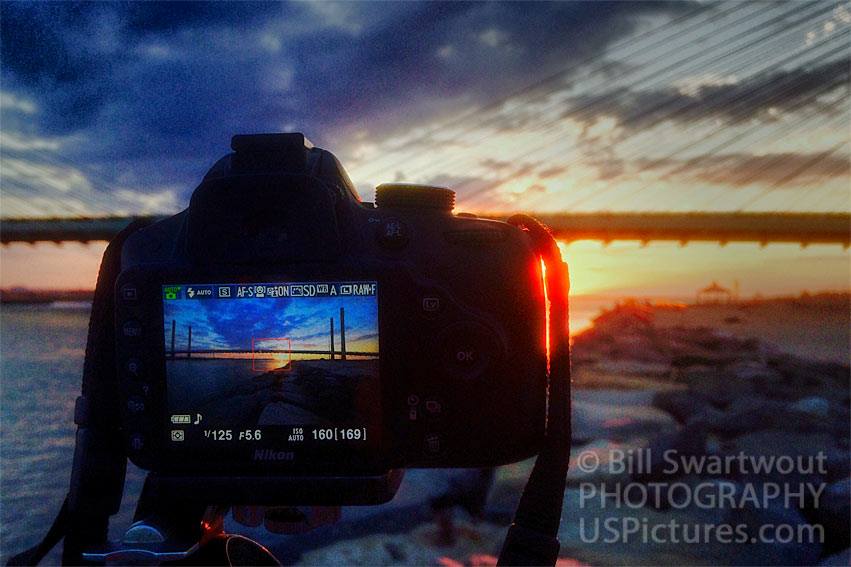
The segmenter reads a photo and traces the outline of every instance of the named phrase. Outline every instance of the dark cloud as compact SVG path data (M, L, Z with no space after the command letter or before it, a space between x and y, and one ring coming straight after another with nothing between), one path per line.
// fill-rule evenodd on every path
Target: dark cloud
M851 175L851 158L846 154L825 151L812 153L797 153L789 152L759 155L737 153L733 154L699 156L688 160L659 159L655 160L640 160L634 165L643 170L653 170L670 171L661 178L703 182L734 187L742 187L754 184L768 184L780 187L816 183Z
M286 15L292 11L292 6L275 2L255 2L251 1L229 2L211 2L207 1L189 2L182 2L177 10L173 2L164 2L133 2L121 3L126 29L137 34L156 33L188 28L213 26L217 25L240 26L247 24L254 24L268 17Z
M439 175L426 180L427 184L451 188L457 192L459 201L476 201L484 199L490 201L496 190L508 183L531 175L541 166L541 162L522 162L515 164L508 162L495 162L502 165L501 169L496 172L498 176L494 178L488 178L476 176L459 176ZM537 193L537 187L544 188L536 183L531 186L535 188L529 194Z
M615 154L611 152L603 155L590 157L587 161L588 166L596 168L597 172L597 178L604 181L614 180L624 174L626 170L626 164L623 159L618 158Z
M426 119L434 110L433 99L450 100L460 97L467 101L489 101L500 93L526 85L584 58L602 56L613 42L633 32L644 15L674 14L694 9L693 4L681 3L540 3L533 6L520 3L437 3L414 4L409 12L388 26L382 26L356 40L337 35L326 39L311 62L314 67L303 78L306 91L321 97L327 104L322 107L342 126L369 127L377 131L412 118ZM312 37L304 45L316 45Z
M528 186L521 191L514 193L510 196L511 200L515 202L526 202L528 199L546 194L549 190L544 185L535 183Z
M109 178L147 186L185 184L184 198L207 166L226 150L230 135L239 132L303 129L318 144L338 148L357 131L376 139L449 112L454 107L492 100L576 62L602 57L614 42L632 33L647 17L673 15L696 9L693 4L680 2L547 3L533 4L495 3L254 3L232 2L178 3L37 3L1 2L0 7L0 51L4 91L33 101L39 111L23 121L4 111L5 123L30 136L74 136L79 142L62 148L64 158Z
M580 95L571 99L564 117L577 119L587 124L604 117L613 117L628 130L645 129L667 121L687 123L708 119L718 119L728 124L740 124L757 120L772 121L782 114L820 108L828 112L835 110L834 105L819 97L846 87L851 79L851 59L846 57L807 68L784 70L755 76L734 84L700 86L692 92L685 92L674 87L656 90L636 91L624 87L605 93Z
M512 162L508 161L491 159L492 158L487 158L479 162L481 166L490 170L498 172L508 169L512 166Z
M444 18L430 16L431 25L399 34L398 30L379 30L369 43L372 50L380 50L380 55L375 56L353 51L353 59L349 63L345 52L334 64L361 70L357 79L361 87L346 89L347 104L368 104L370 108L356 109L338 117L340 128L361 127L375 133L394 130L411 122L426 122L434 109L433 100L490 101L500 92L517 92L517 87L537 82L542 76L552 77L555 70L569 69L554 86L560 90L574 73L579 73L588 65L595 65L615 41L629 35L650 14L675 14L696 8L692 3L603 3L585 4L557 3L520 6L512 4L467 5ZM512 132L538 115L513 106L510 111L502 112L500 105L484 105L492 113L480 112L469 132L485 123L491 128ZM456 145L463 150L464 136L453 128L458 123L448 122L456 137L447 140L445 134L429 133L413 136L392 150L425 150ZM491 161L490 165L504 170L504 165ZM351 77L345 73L338 73L343 81ZM366 79L375 73L375 80Z
M541 179L547 179L558 175L565 172L568 168L565 166L556 166L550 167L544 169L537 172L537 176Z

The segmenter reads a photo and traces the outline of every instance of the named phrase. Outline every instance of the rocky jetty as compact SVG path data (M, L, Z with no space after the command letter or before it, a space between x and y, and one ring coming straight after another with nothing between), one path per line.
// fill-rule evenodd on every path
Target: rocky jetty
M631 302L602 314L591 329L575 338L574 349L578 387L607 385L599 378L604 375L615 388L642 383L653 392L651 406L669 415L677 425L645 439L625 440L617 430L584 446L596 453L607 439L639 448L636 453L645 458L643 470L629 470L629 482L622 482L626 473L615 467L620 489L636 491L635 484L658 489L664 497L649 499L639 512L640 520L651 526L685 513L696 518L703 514L715 515L709 525L742 526L742 542L725 543L709 537L689 546L663 545L663 554L676 556L681 563L812 564L847 555L849 543L849 485L849 434L851 430L849 366L840 364L812 361L790 355L757 339L742 339L709 327L662 327L655 324L653 306ZM676 493L670 488L682 486L680 498L719 491L730 496L724 504L693 502L684 507L665 501ZM662 559L646 546L639 546L628 563L649 563ZM597 548L578 547L576 556L597 563L611 563ZM781 525L786 537L773 537L764 530ZM624 408L626 416L632 415L628 403ZM569 526L570 511L565 508Z

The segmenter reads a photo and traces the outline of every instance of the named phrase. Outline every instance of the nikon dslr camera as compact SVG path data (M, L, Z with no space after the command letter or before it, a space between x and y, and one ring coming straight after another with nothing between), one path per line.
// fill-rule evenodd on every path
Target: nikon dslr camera
M549 231L530 216L518 215L502 222L453 213L454 192L441 188L398 184L378 186L374 203L362 202L335 156L306 142L302 134L234 136L231 153L212 166L183 212L160 221L139 220L116 236L104 252L92 307L80 395L75 406L76 440L69 494L42 542L9 560L15 564L36 564L64 536L63 563L192 561L211 564L202 549L222 551L224 514L231 505L254 504L273 506L375 504L393 498L405 467L490 467L538 455L500 554L499 564L555 565L570 440L567 268ZM149 472L137 503L135 521L119 543L107 541L109 519L121 506L127 458Z
M231 153L217 162L196 189L187 210L134 232L124 241L115 293L116 356L127 453L135 464L172 480L184 478L187 489L211 482L217 491L244 493L246 485L267 484L276 477L369 477L408 467L481 467L517 461L539 452L544 439L547 391L546 310L541 258L527 233L511 224L453 213L454 192L442 188L396 184L378 186L374 203L362 202L334 154L312 146L302 134L234 136Z

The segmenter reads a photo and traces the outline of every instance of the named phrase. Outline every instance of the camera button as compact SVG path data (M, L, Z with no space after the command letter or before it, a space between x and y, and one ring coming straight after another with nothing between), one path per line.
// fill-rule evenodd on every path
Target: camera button
M444 367L452 373L468 379L476 378L486 371L493 359L499 353L499 344L494 334L488 328L476 323L467 322L454 325L445 332L442 343Z
M377 241L383 248L396 251L402 249L408 244L410 237L408 226L402 220L392 217L383 220L378 229L377 236Z
M129 303L133 303L137 301L139 297L138 287L134 284L125 284L120 289L120 296L123 301Z
M425 410L428 415L434 417L438 417L442 415L444 411L444 406L442 402L438 399L434 398L429 398L425 400Z
M142 414L145 410L145 403L144 399L140 396L133 396L128 398L126 406L129 413L134 414Z
M445 404L442 399L435 397L426 398L423 405L424 409L423 413L429 428L432 430L442 430L446 429L448 423L447 418L447 409Z
M132 384L131 393L141 397L144 399L149 399L151 396L151 385L145 382L136 382Z
M427 319L435 319L441 316L446 311L447 301L441 293L429 291L419 296L419 309L422 316Z
M139 359L135 358L131 358L126 361L125 368L126 374L130 377L134 379L139 379L143 378L142 365Z
M145 445L145 437L141 434L137 433L130 436L128 442L128 447L132 453L136 453L140 452L144 449Z
M460 368L472 368L478 365L482 359L484 355L475 345L465 344L461 344L454 351L453 362Z
M426 455L433 456L441 454L445 448L441 434L435 433L427 433L424 438L424 451Z
M122 332L123 336L127 338L136 339L141 338L142 334L142 326L140 322L136 320L129 320L124 323L122 327Z

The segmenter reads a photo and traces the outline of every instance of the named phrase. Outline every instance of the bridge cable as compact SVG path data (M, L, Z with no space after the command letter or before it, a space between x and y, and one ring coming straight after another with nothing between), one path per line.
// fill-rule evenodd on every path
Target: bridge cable
M759 75L767 74L773 67L786 64L791 61L800 57L804 53L796 53L791 57L763 71ZM649 128L652 128L668 120L670 115L664 115L658 119L655 123L650 125ZM464 195L463 200L467 201L476 196L478 192L475 192ZM728 126L724 126L723 128L719 128L716 133L720 133L728 130ZM776 88L776 84L769 84L764 86L764 89ZM750 93L753 97L761 90L755 90ZM689 101L680 105L680 109L684 105L692 104ZM703 138L697 141L701 143L706 140ZM740 100L738 104L742 104L744 102ZM651 110L655 113L656 108ZM577 161L581 158L576 158L578 159L573 161ZM789 80L788 76L786 80ZM525 157L525 155L521 157Z
M487 102L485 105L471 109L459 115L453 116L430 127L412 139L406 140L400 146L388 148L379 160L392 161L387 157L405 150L407 146L426 141L434 134L455 126L492 110L498 110L500 106L513 99L532 92L561 79L599 57L598 54L588 54L560 70L508 94ZM708 22L720 15L707 6L700 6L687 13L634 36L629 36L613 44L606 50L614 51L639 42L647 38L651 38L662 30L687 21L696 15L709 14ZM362 177L371 177L383 171L384 167L379 166L375 171L367 170ZM728 14L740 8L736 4L720 14ZM550 94L552 90L544 91L545 95ZM605 66L610 63L604 62Z
M663 79L668 72L679 67L684 63L688 63L695 67L695 61L699 61L704 57L700 56L696 59L690 54L686 54L685 56L662 68L651 71L647 76L630 82L630 88L647 81L667 84ZM771 23L779 23L791 14L798 14L800 10L790 10L782 15L771 18L767 21L761 21L749 27L737 35L737 39L749 38L753 40L743 48L761 45L764 39L777 36L771 30L765 35L754 40L753 35L754 30L762 28ZM575 114L581 114L581 110L594 111L594 105L600 105L603 101L598 99L589 104L582 105L571 110ZM444 169L456 163L462 162L466 158L462 157L454 160L433 160L432 165L441 165ZM709 29L704 36L698 39L690 38L693 42L698 42L717 37L717 30ZM715 62L729 59L729 51L704 64L711 65ZM808 24L812 16L808 16L799 20L796 25ZM471 143L481 142L491 134L486 132L483 137L479 138ZM560 105L563 101L559 101L544 108L548 109ZM735 40L728 38L721 44L728 45ZM427 165L414 170L414 172L422 171L429 166ZM816 11L817 15L826 11L822 8ZM680 53L674 45L673 51ZM461 132L471 132L470 128ZM535 153L534 150L526 153L528 154ZM408 175L415 175L408 170ZM712 53L708 50L703 53Z

